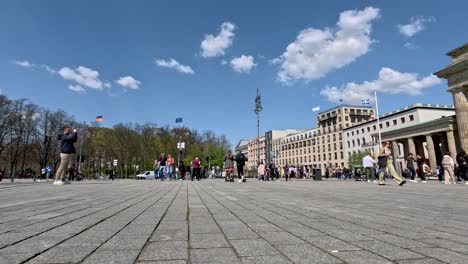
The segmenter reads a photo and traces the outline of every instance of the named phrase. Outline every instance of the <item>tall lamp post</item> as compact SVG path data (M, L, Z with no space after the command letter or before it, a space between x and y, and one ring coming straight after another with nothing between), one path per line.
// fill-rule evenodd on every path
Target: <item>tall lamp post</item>
M259 115L262 110L261 101L261 97L259 91L259 89L257 89L257 94L255 100L255 107L254 112L256 113L257 117L257 165L260 164L260 146L259 127Z

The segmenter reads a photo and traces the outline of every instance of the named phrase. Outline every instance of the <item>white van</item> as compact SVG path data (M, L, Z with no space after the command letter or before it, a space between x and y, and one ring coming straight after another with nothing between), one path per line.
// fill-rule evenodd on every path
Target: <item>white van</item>
M154 171L145 171L137 175L136 176L135 180L136 179L155 179L155 175Z

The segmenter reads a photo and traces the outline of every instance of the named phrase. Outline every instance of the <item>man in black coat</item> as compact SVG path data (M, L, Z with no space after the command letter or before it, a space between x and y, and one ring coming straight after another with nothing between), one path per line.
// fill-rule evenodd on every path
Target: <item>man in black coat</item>
M236 155L235 158L239 182L245 182L244 173L244 169L245 163L247 160L247 159L243 153L239 151Z
M76 143L78 138L76 129L71 133L69 126L63 126L63 134L58 136L58 140L60 140L60 157L61 161L58 170L56 171L54 184L56 185L69 184L70 182L67 176L67 171L73 158L75 151L74 143Z

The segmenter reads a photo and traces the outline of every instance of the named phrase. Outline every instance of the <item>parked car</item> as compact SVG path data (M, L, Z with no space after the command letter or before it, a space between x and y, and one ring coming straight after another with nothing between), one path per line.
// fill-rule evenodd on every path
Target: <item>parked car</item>
M137 175L136 175L135 179L155 179L155 172L153 171L145 171L141 173Z

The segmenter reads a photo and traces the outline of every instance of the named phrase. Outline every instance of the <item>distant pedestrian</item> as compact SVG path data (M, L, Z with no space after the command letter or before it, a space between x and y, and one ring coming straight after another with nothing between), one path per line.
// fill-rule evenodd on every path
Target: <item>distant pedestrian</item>
M171 180L172 178L173 169L174 163L174 159L171 154L169 154L166 161L166 174L168 179Z
M398 182L400 186L402 186L407 182L400 177L396 172L393 165L393 159L391 154L390 143L389 141L386 142L384 142L382 147L379 152L379 162L378 162L380 167L379 180L379 185L385 185L384 178L384 172L386 168L387 168L391 176Z
M288 181L289 171L289 167L286 165L285 164L283 168L285 180Z
M362 163L364 169L365 171L366 179L369 183L372 179L373 182L376 182L375 178L374 169L375 160L373 158L372 160L371 154L369 151L366 156L363 158Z
M456 179L454 174L454 170L455 166L454 161L450 155L450 152L445 152L445 154L443 157L442 161L442 165L444 168L445 185L446 184L456 184Z
M294 165L291 164L289 168L289 172L288 170L289 175L289 179L295 178L296 172L296 167L295 169Z
M416 161L418 168L418 176L421 178L422 182L422 183L426 183L425 171L424 167L425 163L423 158L419 155L416 156ZM414 182L416 182L415 180Z
M416 172L416 171L414 167L414 161L415 163L414 154L410 152L406 160L405 161L405 166L409 171L411 174L410 178L410 182L418 182L415 180Z
M66 125L63 128L63 134L58 135L58 139L60 142L60 164L58 169L55 175L55 179L54 184L56 185L69 184L70 182L67 176L67 171L69 167L73 157L76 151L75 150L74 143L76 143L78 138L77 131L75 128L72 133L70 127Z
M258 176L260 181L264 181L264 177L266 170L265 168L265 164L263 164L263 161L260 161L260 164L259 164L257 172L258 172Z
M232 173L233 173L234 163L234 157L231 151L232 150L227 150L225 156L223 160L224 168L226 175L226 181L234 181Z
M459 181L464 180L465 180L465 183L468 184L468 156L463 148L462 148L456 156L457 168L457 177Z
M2 168L0 171L0 183L3 179L4 175L4 171Z
M165 155L165 153L161 153L160 158L157 160L158 174L161 180L161 181L165 180L166 174L166 169L167 159ZM156 168L156 163L155 166Z
M195 159L191 161L192 169L192 182L194 178L198 180L196 181L199 181L201 176L200 174L201 172L201 162L199 158L200 157L195 157Z
M330 171L328 167L325 169L325 177L327 180L330 176Z
M245 163L248 159L245 156L241 151L240 151L236 154L235 159L237 170L239 181L240 182L244 182L246 181L244 177L244 169Z
M271 180L275 180L276 176L276 168L274 163L272 159L268 166L268 168Z

